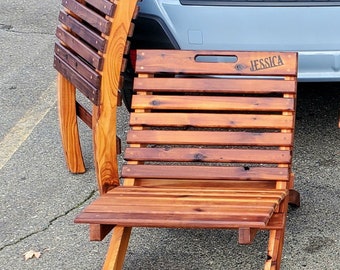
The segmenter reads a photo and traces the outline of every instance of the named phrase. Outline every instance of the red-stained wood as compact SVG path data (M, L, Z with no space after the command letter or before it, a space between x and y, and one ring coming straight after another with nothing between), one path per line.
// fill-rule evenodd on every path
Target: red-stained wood
M74 95L77 89L93 102L92 114L89 112L76 101L75 97L68 100L64 97L63 102L59 102L60 122L66 122L66 116L72 115L76 120L76 114L88 126L93 129L95 159L99 189L102 193L119 184L118 168L116 155L120 153L121 145L120 140L116 135L116 113L115 109L121 102L120 89L123 81L122 72L123 54L129 54L130 42L127 42L127 38L133 35L134 24L130 21L136 18L138 11L136 5L137 1L131 1L122 3L114 1L102 0L62 0L62 9L59 15L60 24L56 31L57 41L55 47L54 67L58 70L59 74L63 79L59 81L58 92L62 92L63 96L71 84ZM67 133L79 138L78 129L70 125L63 124L62 133L64 149L67 154L65 155L68 165L80 159L81 153L80 146L76 152L65 149L76 140ZM78 168L71 170L77 172ZM81 171L86 170L83 166ZM108 139L112 137L117 140Z
M127 146L124 156L127 162L122 168L123 185L107 189L76 218L75 222L116 226L105 264L113 269L120 269L126 249L128 236L132 227L203 228L225 228L238 229L240 244L249 244L254 240L257 230L270 230L267 266L277 270L282 256L283 238L289 200L299 203L299 195L294 189L291 167L295 117L297 57L296 53L266 52L179 51L142 50L137 53L137 70L139 77L135 82L132 106L134 110L130 117L130 130L127 134ZM96 137L97 142L102 150L95 153L108 154L103 145L111 146L114 132L105 132ZM196 57L209 55L219 59L226 55L232 55L236 60L231 63L199 62ZM103 117L101 124L110 127L113 118ZM108 96L100 99L110 103L112 99ZM109 168L105 165L97 164L97 168ZM105 189L106 179L99 184ZM110 77L105 74L102 83Z
M59 17L59 21L65 26L74 34L81 38L93 47L102 52L104 52L106 47L106 39L105 39L99 34L91 29L86 25L85 25L80 21L75 18L70 14L69 14L64 11L60 11Z
M256 234L258 230L259 229L245 228L241 228L237 231L239 231L238 239L239 244L247 244L252 243L255 238Z
M102 241L108 233L110 233L114 226L114 225L95 224L94 224L90 224L90 240L93 241Z
M201 93L250 93L254 94L277 93L295 93L296 82L292 81L256 79L252 79L248 78L243 80L227 78L218 78L214 77L208 78L187 78L183 77L175 78L171 77L169 78L135 78L134 83L134 89L137 91L148 91L152 92L155 90L159 92L194 93L192 92Z
M272 150L250 149L232 149L200 148L173 148L166 147L162 148L129 148L125 149L124 159L128 161L134 160L138 161L181 162L207 162L230 163L238 163L242 162L255 163L268 163L266 164L274 163L287 163L291 162L291 158L290 151L286 150Z
M275 208L285 196L285 191L275 190L258 190L242 191L237 195L237 190L231 190L220 188L219 190L197 189L194 191L186 189L185 190L161 188L155 189L139 187L121 187L110 191L101 197L87 208L82 218L86 219L92 216L101 216L103 223L114 224L118 223L123 226L159 226L162 219L166 219L173 226L192 228L209 227L210 225L214 228L219 227L237 227L238 224L257 226L265 226L273 212ZM123 220L127 213L129 213L130 218ZM213 218L214 222L206 223ZM77 219L78 223L85 220ZM142 200L144 196L148 200ZM197 218L197 224L193 223Z
M83 159L82 154L79 135L77 122L76 107L76 89L65 77L58 73L57 79L58 83L58 106L59 124L63 148L68 169L73 173L81 173L85 172L85 168Z
M139 178L162 179L192 179L233 180L246 180L253 181L263 180L282 181L288 181L289 177L287 168L256 167L235 167L205 166L180 166L172 165L174 166L166 165L124 165L122 172L122 176L128 178Z
M102 16L96 12L92 10L83 4L75 0L62 0L62 4L65 8L73 13L73 14L87 22L93 27L105 34L109 34L109 33L111 26L111 22L107 20Z
M267 76L296 76L297 68L296 62L297 58L297 54L293 52L292 53L282 52L258 52L208 51L188 51L182 50L178 52L174 50L140 50L137 57L136 70L137 73L152 73L163 72L185 74L208 74L206 73L217 75L248 75L252 76L256 75ZM197 62L197 56L237 56L237 60L234 62L229 62L225 63L221 62ZM268 64L265 68L258 67L257 65L260 61L264 62L266 59L273 62Z
M77 102L76 103L76 113L79 118L83 120L86 125L90 128L92 128L92 116L82 105Z
M115 9L116 9L116 4L107 0L84 0L88 3L106 15L113 17Z
M99 96L98 89L96 88L91 84L83 77L73 69L65 62L60 58L56 55L54 57L54 68L67 79L78 89L94 104L98 104L99 100Z
M70 33L64 29L62 27L58 26L56 31L56 35L60 41L64 43L83 58L86 61L95 68L99 70L102 70L103 66L103 60L102 56L101 56L88 45L84 43L80 40L75 37Z
M132 104L132 109L145 109L168 110L193 110L222 111L228 110L237 111L292 111L294 108L294 99L287 98L265 97L267 98L251 97L231 97L209 96L177 96L137 95L133 97Z
M101 89L99 106L96 108L98 117L93 129L94 141L95 163L98 187L101 194L105 193L109 190L121 184L120 183L118 168L117 147L117 141L112 138L117 138L117 104L120 97L119 92L121 85L121 79L123 56L132 18L136 13L137 0L116 2L117 5L114 16L110 21L113 21L112 26L108 35L107 48L103 56L105 63L101 72L102 79L101 82Z
M96 88L98 88L99 89L101 81L101 77L99 73L95 71L92 67L85 62L77 55L72 52L68 49L57 42L55 45L55 54L63 61L70 66L73 70L83 77Z
M185 113L154 112L150 113L130 113L130 126L153 126L192 127L219 128L256 128L289 129L293 128L294 122L294 118L290 115L247 114L239 114L207 113Z
M240 132L205 131L199 131L195 130L191 131L165 130L129 130L127 137L127 142L131 144L152 144L169 145L173 144L184 145L204 145L227 146L227 145L234 146L291 146L292 142L292 133L253 133L244 131Z

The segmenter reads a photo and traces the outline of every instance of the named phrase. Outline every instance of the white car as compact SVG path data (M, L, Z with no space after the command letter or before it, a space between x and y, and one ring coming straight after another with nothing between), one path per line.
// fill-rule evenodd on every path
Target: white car
M295 51L299 53L299 66L298 77L299 81L340 81L340 1L329 0L317 1L285 0L275 1L259 0L143 0L140 4L140 10L136 25L134 37L134 48L142 48L208 49L259 51Z

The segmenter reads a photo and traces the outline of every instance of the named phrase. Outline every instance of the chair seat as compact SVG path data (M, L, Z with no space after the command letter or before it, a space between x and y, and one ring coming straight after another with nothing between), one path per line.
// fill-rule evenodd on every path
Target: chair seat
M102 224L113 224L122 226L141 227L160 227L201 228L261 228L265 227L272 216L276 208L288 193L286 190L240 189L218 188L196 188L190 189L173 187L164 187L120 186L103 195L91 204L76 218L75 222L79 223Z

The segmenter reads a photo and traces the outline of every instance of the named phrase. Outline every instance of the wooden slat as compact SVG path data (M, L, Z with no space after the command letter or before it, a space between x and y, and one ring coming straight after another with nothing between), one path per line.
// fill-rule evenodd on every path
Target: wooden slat
M266 217L270 216L273 212L273 206L269 207L262 207L251 206L237 207L229 206L226 202L226 205L215 205L209 206L205 205L200 206L182 205L162 204L154 205L156 204L147 205L141 204L137 205L128 203L124 199L126 198L119 198L124 201L122 205L112 204L107 205L103 204L97 205L91 205L87 211L88 212L96 212L116 214L120 214L124 212L129 213L133 216L135 214L145 214L146 216L151 213L156 213L160 215L167 214L190 214L199 216L208 214L209 215L217 215L230 217L245 214L245 216L261 216ZM200 200L204 200L203 196Z
M111 22L107 20L92 10L91 10L84 5L80 3L75 0L62 0L62 5L67 9L71 11L82 19L89 23L89 24L97 29L101 32L108 35L111 27Z
M101 81L101 77L93 68L83 61L76 55L66 48L57 42L55 45L55 54L61 59L65 62L88 81L90 83L94 86L94 87L99 89Z
M242 197L230 196L232 197L220 196L208 196L203 193L198 196L186 195L181 194L177 195L172 195L168 190L167 194L164 194L156 196L147 194L147 193L135 195L125 194L117 194L120 200L117 200L118 197L110 197L105 199L105 201L101 200L97 200L86 210L89 212L98 211L102 207L103 212L108 212L113 207L125 207L127 203L131 206L138 206L142 205L150 207L150 211L154 207L166 204L174 206L182 206L195 207L202 205L202 201L204 198L204 206L213 208L216 207L224 207L230 211L236 211L236 213L243 210L247 210L252 213L252 210L259 211L269 207L274 207L274 204L278 201L278 196L272 195L268 197L257 194L255 194L251 197L246 196ZM262 201L258 201L260 197Z
M240 110L249 111L294 111L294 98L273 98L265 97L267 98L249 97L239 97L193 96L179 96L135 95L132 100L132 109L150 109L167 110L171 109L178 110L211 110L215 111L225 110L242 111Z
M55 55L54 58L54 67L68 80L80 91L89 99L96 105L98 105L99 100L98 93L98 89L96 88L74 70L65 62L62 59Z
M74 51L77 53L96 69L101 70L103 66L103 58L96 52L87 45L59 26L58 25L56 32L56 36L64 43Z
M256 93L260 94L277 93L294 93L296 85L296 81L249 79L246 79L212 78L207 77L205 78L135 78L134 83L134 91L146 91L169 92L182 92L186 93L190 92L207 93Z
M82 105L77 102L76 103L76 112L78 117L83 120L86 125L90 128L92 129L92 116Z
M245 162L254 163L287 163L291 162L291 158L290 151L286 150L270 150L248 149L213 149L191 148L126 148L124 158L125 160L148 161L183 162L210 162L233 163L240 162L247 163Z
M99 10L100 11L107 15L111 17L113 17L116 6L115 4L109 1L105 0L84 0L88 3Z
M136 70L137 73L148 73L165 72L185 74L185 73L194 74L213 74L217 75L228 74L247 75L292 76L296 76L297 67L295 65L297 57L297 53L265 52L227 52L227 55L233 56L237 55L238 60L233 63L220 63L196 62L196 57L200 55L225 56L226 52L216 51L187 51L183 50L179 51L149 50L140 50L137 57Z
M292 115L277 115L245 114L217 114L209 113L211 114L197 113L164 113L155 112L151 113L130 113L130 126L134 126L138 125L143 126L155 126L159 127L161 126L184 127L199 127L222 128L265 128L288 129L293 128L294 123L294 119Z
M249 167L245 168L241 167L234 167L188 166L170 166L148 165L124 165L122 171L122 176L126 178L140 178L163 179L184 179L191 180L189 179L226 180L260 180L287 181L289 180L288 173L288 168L255 167Z
M248 189L246 190L255 189L274 189L276 185L273 181L240 181L208 180L210 181L202 180L197 180L183 181L176 179L135 179L135 186L152 187L174 187L172 186L187 188L213 188L220 187L234 189Z
M119 226L134 227L156 227L179 228L238 228L239 226L260 227L265 227L269 220L268 220L267 216L248 216L242 215L225 217L227 216L209 215L193 215L187 214L179 215L181 214L175 215L171 213L167 213L162 215L150 213L148 214L131 214L124 212L119 214L115 213L101 213L103 212L92 213L83 212L74 220L78 223L90 223L111 224L115 224Z
M86 26L76 19L69 14L63 11L60 11L59 17L59 21L63 24L68 27L68 29L87 42L93 47L102 52L105 52L106 44L106 39L103 38L99 35L93 31L87 26Z
M292 142L292 133L268 133L234 132L208 131L173 131L151 130L143 130L139 131L129 130L127 137L127 142L131 144L165 144L196 145L218 145L222 146L228 145L232 146L236 145L251 146L291 146Z
M162 205L183 205L195 207L201 204L211 207L221 206L226 207L234 211L238 209L246 209L251 212L253 207L257 209L261 209L275 207L279 201L283 200L286 195L287 197L287 191L283 190L274 190L276 189L266 190L257 189L255 190L248 189L243 190L239 189L229 189L223 188L217 189L211 189L211 187L190 189L190 188L183 189L171 187L168 188L159 186L155 187L131 187L123 186L110 191L102 197L91 204L91 207L87 208L87 211L97 211L100 206L104 208L103 211L108 211L108 208L113 206L123 206L128 203L131 205L157 206Z
M117 194L127 196L134 194L138 196L143 196L143 194L150 193L154 196L176 196L181 199L187 200L189 198L186 196L180 196L184 193L188 195L193 196L199 197L203 195L206 196L210 196L216 198L226 196L235 198L236 197L244 198L245 197L249 198L252 197L256 198L261 197L262 199L265 197L276 197L281 194L287 195L287 191L283 189L276 189L266 188L258 189L254 188L250 189L230 188L227 188L222 185L213 187L195 187L191 188L178 186L173 186L168 187L156 186L151 187L129 186L120 186L115 188L111 190L103 196L105 197L109 197L113 194Z

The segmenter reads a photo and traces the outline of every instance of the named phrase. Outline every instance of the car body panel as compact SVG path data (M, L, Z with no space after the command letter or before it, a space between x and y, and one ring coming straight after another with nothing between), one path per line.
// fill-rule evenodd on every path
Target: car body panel
M323 5L319 2L298 2L298 5L290 2L283 2L282 5L259 2L231 3L219 1L217 5L209 5L209 1L202 1L197 3L205 3L205 5L182 5L179 0L144 0L140 5L140 16L154 17L161 20L178 45L180 49L197 49L257 51L299 51L299 71L298 75L299 81L340 81L340 2L328 2Z

